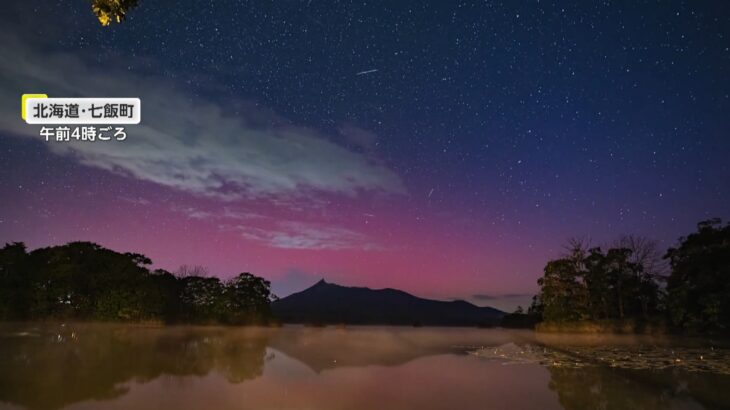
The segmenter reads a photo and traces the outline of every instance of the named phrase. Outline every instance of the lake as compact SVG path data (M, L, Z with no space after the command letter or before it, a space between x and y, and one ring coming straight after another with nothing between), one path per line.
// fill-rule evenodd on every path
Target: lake
M498 329L381 327L337 327L315 328L295 326L276 328L245 328L180 326L154 327L106 324L0 324L0 409L101 409L412 409L711 409L730 408L730 349L708 341L630 336L606 336L548 335Z

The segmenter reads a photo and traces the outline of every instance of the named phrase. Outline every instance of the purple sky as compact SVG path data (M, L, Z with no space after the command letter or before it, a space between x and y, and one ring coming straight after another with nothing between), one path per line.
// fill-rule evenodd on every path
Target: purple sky
M1 18L0 87L0 242L23 241L33 248L86 239L117 250L145 253L160 267L173 271L182 264L207 266L211 274L226 278L246 270L270 279L281 296L301 289L322 278L345 285L399 288L420 296L443 299L460 298L509 310L528 303L546 261L559 255L568 237L585 237L600 245L629 233L649 236L668 248L705 218L730 216L730 137L730 23L727 10L681 2L658 5L557 5L550 2L511 2L507 5L402 3L365 6L359 3L329 7L315 2L242 6L223 1L174 9L144 1L122 25L100 28L86 2L39 2L12 6ZM127 127L128 139L120 143L47 143L19 117L20 94L38 92L55 97L139 97L142 101L142 124Z

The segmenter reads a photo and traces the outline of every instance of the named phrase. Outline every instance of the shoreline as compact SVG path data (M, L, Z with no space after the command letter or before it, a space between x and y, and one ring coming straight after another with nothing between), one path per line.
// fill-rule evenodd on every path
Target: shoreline
M559 334L563 333L584 334L604 334L627 335L648 335L661 336L684 335L683 333L674 331L664 322L658 321L612 320L604 320L602 321L584 321L562 322L541 322L536 324L534 329L536 333L542 333L549 334L554 333Z

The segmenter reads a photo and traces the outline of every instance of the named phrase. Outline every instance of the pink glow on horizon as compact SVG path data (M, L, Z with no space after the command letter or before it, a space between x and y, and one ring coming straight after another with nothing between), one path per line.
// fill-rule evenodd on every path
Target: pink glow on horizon
M264 200L231 202L221 202L165 190L150 184L137 182L130 188L120 188L130 183L122 177L109 177L113 183L92 193L81 188L102 171L95 171L79 177L67 190L54 185L30 185L16 198L27 205L23 209L15 207L4 210L6 221L2 241L25 241L31 249L78 240L93 241L115 250L144 253L153 260L154 266L173 271L183 264L207 266L211 274L225 278L246 270L274 281L287 281L290 274L296 272L312 283L321 278L347 286L388 287L401 289L420 296L444 299L467 298L478 293L501 294L533 291L546 250L528 259L518 257L521 251L509 238L499 239L500 233L481 229L478 221L465 221L435 209L415 212L408 196L395 196L390 198L360 197L341 200L334 206L313 206L302 200L300 210L287 206L276 206ZM286 248L293 244L302 248ZM154 197L167 199L154 201Z

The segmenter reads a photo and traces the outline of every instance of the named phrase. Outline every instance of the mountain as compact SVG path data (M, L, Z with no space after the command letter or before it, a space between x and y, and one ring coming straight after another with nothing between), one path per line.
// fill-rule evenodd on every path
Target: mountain
M492 307L479 307L465 301L439 301L420 298L396 289L381 289L377 290L361 287L346 287L321 280L309 288L276 301L272 305L273 314L284 323L336 324L377 324L400 325L453 326L495 325L505 313Z

